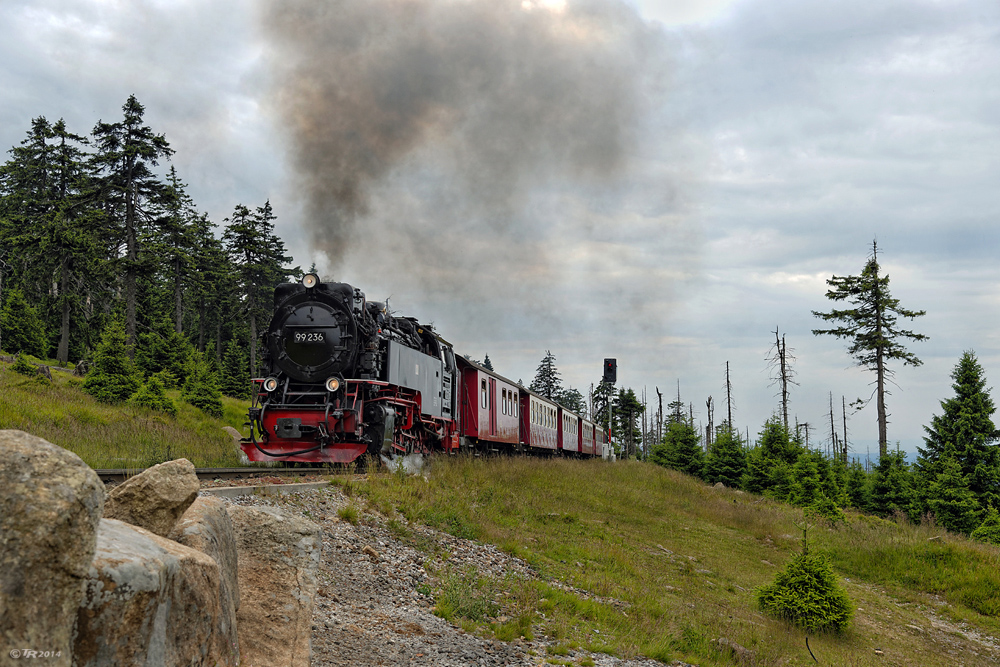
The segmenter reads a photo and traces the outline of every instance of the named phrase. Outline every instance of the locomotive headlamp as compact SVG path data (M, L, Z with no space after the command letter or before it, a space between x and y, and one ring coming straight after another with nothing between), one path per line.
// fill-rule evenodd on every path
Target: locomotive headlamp
M273 377L269 377L264 380L263 387L265 391L270 393L276 390L278 386L278 380Z
M340 380L336 377L331 377L326 380L325 386L328 392L333 392L337 391L340 387Z
M319 278L316 274L308 273L303 276L302 281L303 286L307 288L307 289L315 287L319 282Z

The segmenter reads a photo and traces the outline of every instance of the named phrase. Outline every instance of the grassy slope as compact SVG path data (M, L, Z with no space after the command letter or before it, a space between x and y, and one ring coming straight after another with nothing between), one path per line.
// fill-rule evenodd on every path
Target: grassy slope
M371 477L358 491L379 511L442 527L454 534L489 541L531 562L550 583L478 582L486 600L502 600L502 608L463 615L481 620L473 624L502 638L539 631L561 640L549 661L560 665L564 647L581 646L625 655L640 654L663 660L681 659L698 664L814 665L805 647L805 635L787 624L761 616L754 604L753 588L769 582L801 546L801 511L754 496L708 486L681 474L643 463L522 459L480 460L462 458L436 459L428 479L398 475ZM997 550L938 530L852 516L846 526L810 530L810 546L827 552L857 610L851 628L842 635L810 636L810 645L821 665L956 665L996 664L1000 650L964 636L973 630L986 640L1000 636L1000 561ZM438 554L443 560L438 606L447 615L461 617L461 599L475 599L477 583L447 570L447 554ZM753 661L744 661L712 641L723 636L753 651ZM588 596L565 591L555 581L592 593ZM406 535L405 524L396 521L401 537Z
M200 467L223 467L239 465L239 459L231 436L221 429L228 424L243 431L247 403L223 397L224 416L220 421L179 400L179 390L167 391L179 409L176 417L145 409L120 405L110 406L99 403L80 389L83 380L65 372L53 371L53 384L44 384L9 370L10 364L0 362L0 429L16 429L29 432L76 453L92 468L122 468L145 467L164 461L184 457Z
M647 464L526 459L474 460L438 458L429 477L374 476L359 489L375 508L446 529L456 535L487 540L531 562L549 582L481 582L462 573L448 572L445 553L438 607L446 614L486 620L468 622L506 639L539 630L559 640L550 660L558 664L563 648L578 645L625 655L641 654L665 660L677 658L700 664L742 664L729 650L719 650L712 640L723 636L753 651L755 665L814 664L806 651L803 633L757 613L752 588L768 582L800 546L800 511L746 494L710 488L691 478ZM996 664L1000 651L968 636L1000 637L1000 558L997 550L932 528L907 526L854 516L847 526L811 530L810 543L828 553L858 611L847 634L810 637L810 644L821 664L912 665ZM236 449L222 426L242 427L246 405L224 398L225 419L215 420L177 399L177 418L142 409L101 405L78 389L79 379L57 371L51 386L17 374L0 362L0 427L26 430L77 453L94 468L140 467L183 456L200 466L237 465ZM558 582L590 592L584 596L559 587ZM402 537L408 535L404 524L392 521Z

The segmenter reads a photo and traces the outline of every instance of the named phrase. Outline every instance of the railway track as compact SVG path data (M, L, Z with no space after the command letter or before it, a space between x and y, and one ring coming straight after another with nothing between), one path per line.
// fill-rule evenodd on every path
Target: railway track
M331 475L346 474L347 471L329 467L293 467L255 468L242 467L238 468L199 468L195 470L199 479L206 480L227 480L250 479L258 477L302 477L320 475ZM126 469L94 469L103 483L119 483L144 471L144 468L128 468Z

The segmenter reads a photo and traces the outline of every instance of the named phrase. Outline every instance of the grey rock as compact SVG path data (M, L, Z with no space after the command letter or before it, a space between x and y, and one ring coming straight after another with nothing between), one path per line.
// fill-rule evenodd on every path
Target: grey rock
M313 522L278 509L232 505L227 508L233 524L239 558L240 605L237 615L240 651L247 664L275 667L308 667L311 659L311 631L319 565L322 551L321 530Z
M232 523L223 501L213 497L198 497L175 525L168 537L181 544L210 556L218 564L220 577L220 631L228 637L227 642L233 646L239 646L236 625L236 613L240 605L238 578L238 557Z
M153 466L112 489L105 504L104 517L119 520L145 529L164 537L169 534L180 517L194 501L198 494L200 487L193 464L186 459L178 459Z
M109 665L239 665L239 653L220 629L222 616L218 565L210 556L144 530L116 520L105 519L100 522L97 548L88 576L85 594L77 615L77 634L74 647L74 666L95 667Z
M95 550L97 527L104 501L104 488L97 476L79 457L42 439L20 431L4 430L0 432L0 644L6 661L8 649L23 648L58 651L60 657L44 659L47 665L70 665L73 625L84 590L85 579Z

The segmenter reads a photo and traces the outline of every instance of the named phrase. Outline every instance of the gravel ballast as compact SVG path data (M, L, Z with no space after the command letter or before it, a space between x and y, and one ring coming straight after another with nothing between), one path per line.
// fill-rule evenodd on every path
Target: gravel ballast
M337 513L350 502L339 488L333 487L278 496L247 496L224 498L225 502L276 507L301 515L319 524L323 530L323 550L312 630L312 666L436 665L449 667L536 666L547 664L547 641L536 633L536 639L504 642L471 634L433 614L434 599L424 594L435 589L437 582L425 566L431 556L394 536L384 516L360 508L362 503L354 502L360 516L356 524L341 519ZM460 570L475 568L481 576L499 579L509 576L538 577L528 564L488 544L462 539L417 524L406 524L407 535L418 536L417 544L436 544L435 551L448 553L448 567ZM650 667L663 664L649 659L627 660L580 650L559 657L560 662L576 664L587 657L600 667Z

